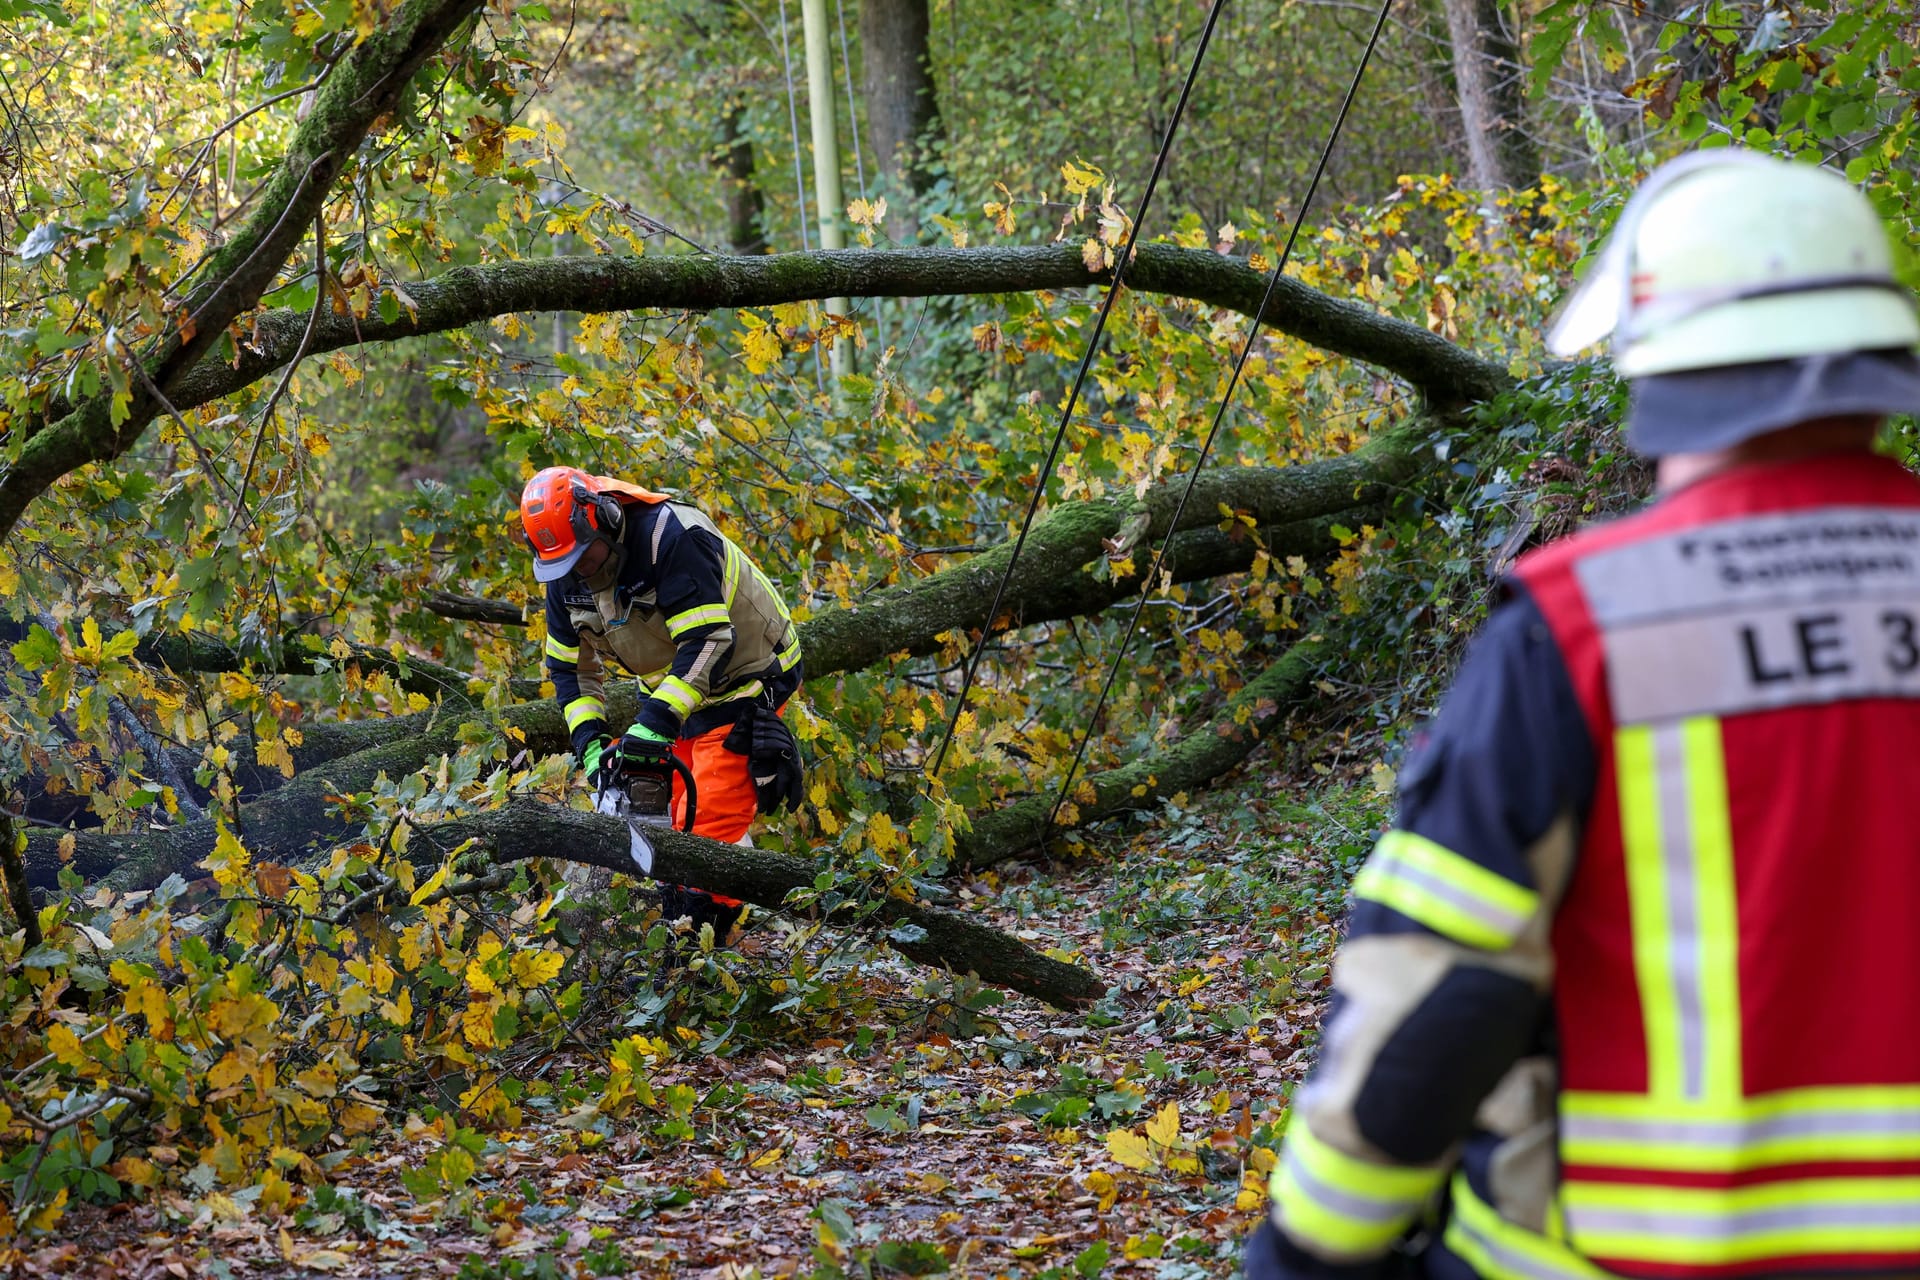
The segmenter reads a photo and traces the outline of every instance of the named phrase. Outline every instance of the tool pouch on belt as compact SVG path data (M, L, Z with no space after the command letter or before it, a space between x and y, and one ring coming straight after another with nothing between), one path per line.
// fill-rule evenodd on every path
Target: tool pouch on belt
M746 757L755 792L757 808L761 814L772 814L784 807L796 811L804 797L804 773L797 740L774 710L756 703L745 709L721 744L727 750Z

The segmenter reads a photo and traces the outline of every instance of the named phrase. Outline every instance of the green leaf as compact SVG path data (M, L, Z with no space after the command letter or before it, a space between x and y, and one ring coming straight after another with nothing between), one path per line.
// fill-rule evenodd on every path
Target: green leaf
M888 1271L913 1276L941 1274L949 1270L949 1262L939 1246L930 1241L882 1241L875 1249L873 1259L876 1265Z
M1103 1272L1110 1256L1110 1248L1107 1242L1103 1239L1094 1242L1073 1259L1072 1266L1074 1272L1084 1280L1096 1280Z
M21 665L30 671L37 671L54 666L63 659L58 641L42 626L36 623L31 627L28 637L10 647L10 652Z
M1573 0L1556 0L1534 19L1539 25L1530 43L1529 51L1533 63L1528 93L1535 98L1543 97L1551 85L1554 74L1558 69L1565 49L1579 26L1580 14Z
M810 1214L820 1223L815 1232L821 1243L830 1247L850 1242L855 1238L856 1230L849 1207L843 1200L828 1199L820 1202Z

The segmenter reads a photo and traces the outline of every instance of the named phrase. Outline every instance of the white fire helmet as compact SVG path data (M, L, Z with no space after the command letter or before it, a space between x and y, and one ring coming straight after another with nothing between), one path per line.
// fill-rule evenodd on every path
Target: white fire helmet
M1895 279L1888 231L1867 198L1836 172L1733 147L1690 154L1658 168L1631 198L1599 259L1562 311L1547 337L1550 350L1566 357L1611 336L1614 365L1629 378L1850 352L1913 348L1920 340L1913 295Z

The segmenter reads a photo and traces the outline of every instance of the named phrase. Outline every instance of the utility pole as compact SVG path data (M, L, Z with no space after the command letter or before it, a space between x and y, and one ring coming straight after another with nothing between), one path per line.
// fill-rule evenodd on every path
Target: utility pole
M826 0L802 0L803 20L820 245L823 249L836 250L845 248L843 224L844 202L841 187L831 42L829 37ZM850 370L850 344L844 338L833 343L829 352L829 367L836 382ZM829 298L824 305L828 312L847 315L851 306L846 298Z

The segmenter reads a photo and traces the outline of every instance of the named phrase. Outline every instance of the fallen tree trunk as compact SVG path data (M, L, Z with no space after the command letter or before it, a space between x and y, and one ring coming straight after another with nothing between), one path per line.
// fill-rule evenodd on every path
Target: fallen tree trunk
M1202 788L1245 760L1262 740L1309 700L1317 676L1342 650L1337 640L1314 634L1293 644L1273 663L1229 698L1210 721L1171 745L1112 769L1082 776L1051 830L1047 821L1056 799L1052 788L973 819L972 829L956 841L956 862L976 867L989 865L1039 847L1059 830L1081 826L1127 812L1151 809L1180 792Z
M353 837L363 824L337 815L329 798L370 790L380 776L399 779L429 762L461 751L459 729L469 704L458 703L414 716L368 723L380 727L383 743L303 769L281 786L240 807L237 834L257 857L289 863ZM217 823L210 819L159 829L121 833L92 830L72 832L71 858L63 864L59 854L62 833L39 829L29 834L28 865L30 880L38 889L52 886L64 864L86 879L119 890L149 888L172 874L187 875L213 851L218 835ZM527 704L510 709L501 717L504 728L520 733L560 717L548 704ZM635 709L630 687L609 697L609 712L618 719L631 717ZM566 748L562 723L559 749Z
M1059 504L1031 527L1003 601L1004 625L1017 627L1092 611L1087 604L1131 598L1141 590L1137 578L1109 585L1085 571L1088 564L1106 555L1108 539L1122 539L1139 575L1150 568L1153 543L1166 535L1185 480L1175 479L1156 484L1137 502L1130 495ZM944 632L1003 624L983 617L1013 553L1010 540L919 581L883 589L856 605L822 611L802 626L802 651L809 675L864 669L897 652L932 653ZM1312 526L1301 523L1363 505L1384 507L1388 492L1416 471L1416 430L1385 435L1347 457L1277 468L1212 468L1201 472L1178 533L1216 533L1222 507L1250 515L1259 525L1284 526L1289 540ZM1203 536L1184 546L1176 538L1168 564L1176 582L1217 575L1219 541ZM1249 541L1241 569L1255 553Z
M909 942L887 937L888 946L917 963L976 975L982 981L1068 1008L1098 999L1106 986L1086 969L1041 955L1016 938L952 910L890 897L877 905L870 922L886 930L915 925L924 935ZM497 864L539 858L576 862L633 875L626 826L616 818L522 799L488 813L429 826L416 832L410 849L450 851L470 839ZM695 885L772 909L780 908L791 890L812 887L821 867L792 856L749 849L679 832L661 831L656 838L655 878L665 882Z
M522 626L528 622L529 606L491 599L443 592L432 592L425 598L424 605L429 612L452 620L501 625Z

